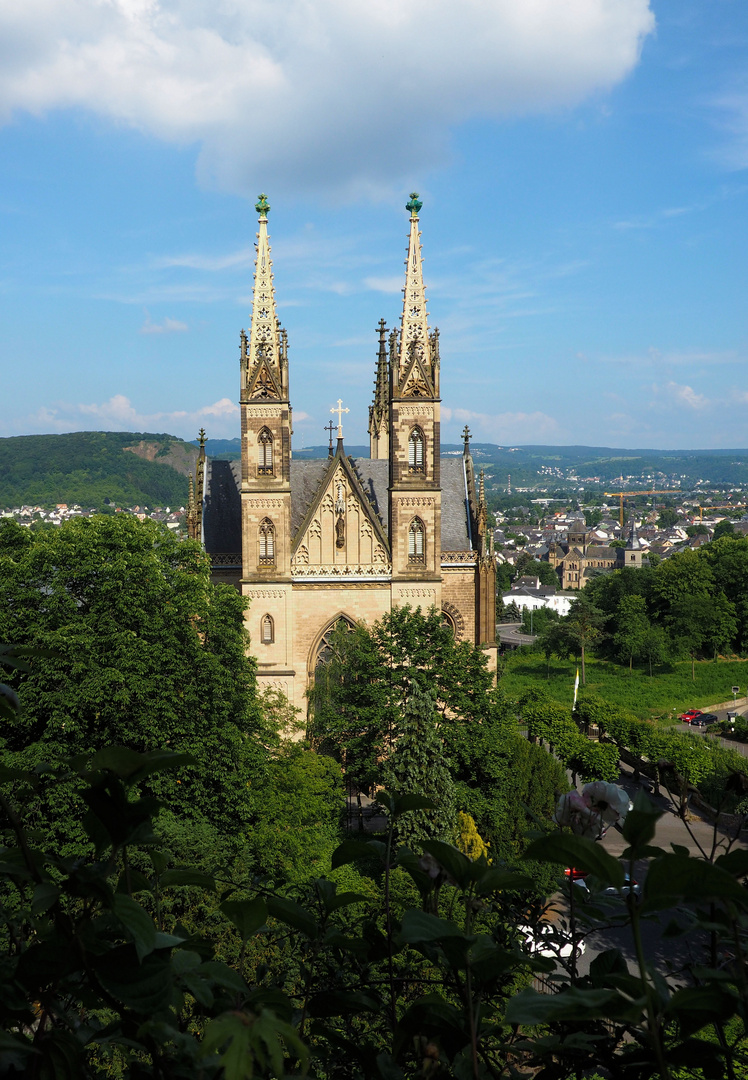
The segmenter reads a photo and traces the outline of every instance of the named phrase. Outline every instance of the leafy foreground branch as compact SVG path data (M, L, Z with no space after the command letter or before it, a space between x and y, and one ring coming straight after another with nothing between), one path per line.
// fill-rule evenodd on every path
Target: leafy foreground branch
M417 795L381 794L390 825L384 838L345 840L333 854L333 880L320 878L306 891L278 895L263 880L235 881L168 864L153 824L159 804L144 792L152 776L191 763L187 755L108 748L93 757L27 771L0 769L0 800L5 846L0 853L2 916L0 1073L4 1076L51 1078L126 1077L248 1078L298 1075L395 1080L424 1075L462 1080L507 1077L744 1077L747 991L745 966L748 854L742 849L721 853L713 863L691 859L683 848L667 852L652 846L657 814L642 796L623 824L629 867L642 858L650 863L641 901L600 902L594 887L623 889L625 868L591 840L558 831L535 839L525 857L589 871L594 900L581 907L571 894L558 930L542 933L544 942L573 943L568 961L523 951L524 927L533 928L543 913L531 903L533 879L435 840L423 840L419 855L395 843L399 819L434 805ZM24 824L24 809L45 775L45 786L77 779L90 858L61 858ZM672 985L648 966L641 943L641 922L662 910L672 913L672 933L688 933L696 960ZM576 947L613 921L630 923L638 962L632 972L615 949L597 955L586 978L576 975ZM541 974L553 993L538 993L528 984ZM189 898L204 915L199 933L185 925L196 922ZM176 894L190 917L179 921Z

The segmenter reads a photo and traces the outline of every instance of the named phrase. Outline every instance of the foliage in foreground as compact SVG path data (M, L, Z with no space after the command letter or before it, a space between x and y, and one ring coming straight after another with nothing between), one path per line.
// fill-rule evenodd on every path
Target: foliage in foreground
M69 768L78 778L91 850L88 859L63 859L24 826L23 805L39 774L0 770L2 915L0 1006L2 1075L76 1080L114 1075L242 1080L300 1075L396 1080L419 1073L457 1080L483 1080L538 1075L558 1080L605 1075L633 1080L738 1077L748 1066L744 1043L748 1004L745 970L748 917L748 851L714 848L706 860L691 859L682 846L665 851L652 845L658 814L642 794L624 822L626 868L649 863L641 901L621 893L608 900L603 891L623 889L624 866L593 841L560 832L534 840L525 857L588 871L593 900L581 906L572 885L562 922L542 940L572 947L567 960L539 957L523 948L525 923L531 936L538 913L527 910L529 879L439 841L425 841L421 860L393 840L399 820L432 804L416 795L382 794L390 825L385 839L347 840L333 854L334 867L355 866L376 888L377 904L368 893L343 892L322 877L305 896L284 894L166 865L152 828L153 800L137 795L145 777L188 764L169 751L141 755L113 747ZM224 931L235 935L240 954L234 967L215 960L209 935L190 933L168 916L168 894L193 889L216 893ZM672 940L687 936L690 957L669 979L654 971L643 954L642 923L665 912ZM578 975L575 955L581 943L609 924L629 926L636 960L631 966L616 948L595 956L587 976ZM543 975L549 992L539 993L527 985L531 974ZM244 963L249 949L266 957L263 965ZM134 870L138 852L148 855L148 868ZM296 978L289 979L288 957L293 956Z

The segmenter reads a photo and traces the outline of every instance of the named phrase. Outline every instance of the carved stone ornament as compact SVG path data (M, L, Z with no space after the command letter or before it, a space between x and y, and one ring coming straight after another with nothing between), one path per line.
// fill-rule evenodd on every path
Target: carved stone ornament
M473 566L476 564L477 554L471 551L463 551L459 552L441 552L441 566L458 565Z
M246 596L251 599L279 599L284 597L286 591L279 589L254 589L245 593Z
M391 574L391 567L389 563L375 564L341 565L330 564L310 565L292 565L292 574L293 578L309 578L320 577L345 579L375 577L379 579L387 577Z
M432 418L434 413L432 405L423 403L423 405L401 405L398 409L398 416L403 419L409 419Z
M252 418L281 418L284 410L282 406L267 406L257 407L253 406L249 415ZM255 438L257 432L247 431L247 437Z
M248 499L243 501L243 505L251 509L278 508L283 506L282 500L278 499Z

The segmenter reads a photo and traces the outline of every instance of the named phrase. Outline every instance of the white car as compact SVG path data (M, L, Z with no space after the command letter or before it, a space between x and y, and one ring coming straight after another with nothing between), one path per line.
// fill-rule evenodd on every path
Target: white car
M641 896L641 885L627 873L625 873L623 885L620 890L613 886L606 887L603 891L603 895L615 897L625 897L632 895L638 898Z
M525 947L531 952L547 958L569 958L572 954L573 944L566 932L549 923L540 923L535 928L525 925L519 925L518 930L524 939ZM583 940L579 940L576 947L575 958L579 958L585 951L585 944Z

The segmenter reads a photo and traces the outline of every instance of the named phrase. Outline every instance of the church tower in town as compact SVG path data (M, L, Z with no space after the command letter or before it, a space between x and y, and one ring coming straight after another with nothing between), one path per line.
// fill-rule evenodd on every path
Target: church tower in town
M419 226L420 199L414 192L406 205L410 218L403 306L399 329L388 330L384 319L379 322L374 397L369 412L370 457L354 459L345 452L342 420L350 408L339 399L330 412L337 415L337 443L326 458L293 459L287 336L277 320L267 221L270 208L264 194L258 200L259 227L250 331L241 333L240 403L242 440L240 472L225 462L208 462L203 531L217 577L233 581L250 603L246 621L260 684L280 689L302 713L306 712L306 689L329 654L330 633L339 625L372 624L396 606L437 610L456 637L483 648L495 669L495 564L490 544L483 484L477 485L467 431L463 454L440 457L440 364L438 331L428 329Z

